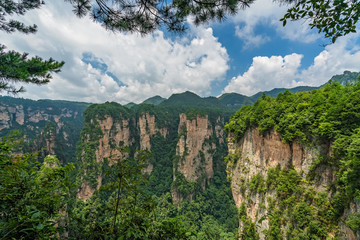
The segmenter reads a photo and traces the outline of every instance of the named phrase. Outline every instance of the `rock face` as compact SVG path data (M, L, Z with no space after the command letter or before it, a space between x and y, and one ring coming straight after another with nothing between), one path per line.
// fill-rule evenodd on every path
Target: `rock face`
M143 112L136 114L125 109L121 105L117 106L119 112L123 111L121 117L115 117L110 114L103 116L98 116L86 122L83 132L88 132L81 137L82 144L80 162L84 168L80 174L81 186L78 193L78 197L84 200L88 199L92 196L93 192L101 186L102 165L107 164L111 165L111 159L117 158L130 157L138 150L146 150L151 152L153 149L152 142L154 138L161 138L164 144L171 145L166 148L170 150L173 149L174 153L173 158L179 160L173 163L174 182L176 179L176 174L182 174L187 182L198 182L202 189L205 189L208 181L213 178L214 174L213 164L213 156L216 151L217 145L225 146L224 142L225 136L223 131L224 119L219 116L212 124L208 115L197 115L189 120L185 113L180 113L175 117L162 119L160 125L158 117L154 114L149 112ZM151 175L152 171L156 168L155 164L162 156L157 155L142 172ZM172 190L173 201L178 202L184 198L174 185ZM133 152L126 156L119 149L122 147L129 147ZM90 171L93 176L91 179L89 175ZM163 146L156 145L157 149ZM92 133L99 132L96 136ZM91 157L93 153L95 157Z
M83 125L83 120L82 113L89 104L63 101L42 100L36 101L16 98L4 97L0 97L0 125L1 135L5 135L13 130L19 130L21 134L26 135L25 142L30 146L26 147L26 151L44 151L43 155L52 154L56 154L61 162L69 161L73 161L75 157L75 151L76 143L79 138L81 129ZM66 152L63 148L67 148Z
M208 119L208 115L204 116L197 115L195 119L191 120L187 120L186 114L180 114L180 120L178 129L178 133L180 136L177 146L176 153L181 159L178 163L177 170L185 176L186 180L191 181L195 181L204 173L208 179L213 178L213 161L212 156L210 152L216 148L215 144L211 144L205 140L209 140L213 133L212 127ZM203 182L204 188L205 186L205 182Z
M168 130L165 128L158 129L156 126L155 121L155 116L148 113L143 113L139 118L138 122L138 126L140 133L140 150L151 150L150 138L154 135L159 132L165 139L168 133Z
M227 173L231 183L233 197L238 208L245 206L245 215L252 223L256 224L256 231L260 239L267 239L271 228L269 220L271 206L279 197L276 191L268 189L259 190L260 186L267 187L254 180L257 176L264 181L267 177L270 169L278 168L283 169L294 169L301 177L306 189L311 189L318 193L325 192L335 179L335 174L330 167L321 167L316 170L318 176L313 182L308 183L307 178L314 160L320 156L329 155L331 154L330 146L306 147L296 142L289 144L283 142L279 133L273 131L263 136L260 135L258 129L250 129L245 134L243 138L236 142L232 142L232 136L229 136L228 151L229 149L229 156L227 164ZM336 234L341 239L358 239L351 230L345 225L343 220L339 225L340 232L333 231L327 235L331 236ZM344 219L352 213L358 211L358 205L353 203L351 209L347 210L344 215ZM284 219L281 228L283 239L287 239L286 232L289 226ZM245 227L246 221L240 219L240 236Z

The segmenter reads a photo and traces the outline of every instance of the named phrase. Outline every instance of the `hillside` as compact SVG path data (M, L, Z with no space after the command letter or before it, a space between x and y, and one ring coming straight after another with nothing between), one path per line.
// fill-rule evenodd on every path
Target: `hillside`
M86 103L65 101L43 100L34 101L34 100L6 97L0 97L0 124L1 136L6 135L14 130L20 131L20 134L25 135L25 151L35 151L44 150L43 155L52 154L56 154L62 162L71 162L75 161L75 152L76 144L79 138L81 130L83 126L83 113L90 104Z
M173 107L166 101L158 106L142 104L130 110L116 103L93 104L84 113L85 123L78 146L77 157L77 179L79 190L76 195L79 200L89 202L108 201L101 196L95 193L109 181L104 171L119 160L137 156L138 151L147 151L151 152L151 157L147 159L143 172L148 180L146 192L155 198L166 199L166 206L159 206L158 211L163 212L162 218L181 217L193 223L198 236L205 234L204 228L210 226L217 231L213 237L219 237L222 233L233 237L237 228L236 209L232 198L229 184L226 180L224 158L227 152L226 141L226 136L223 130L225 121L224 112L200 110L182 105L177 100ZM191 92L170 99L180 100L185 95L197 100L202 99ZM126 152L122 152L122 148L128 148ZM203 102L212 101L215 99L207 99ZM168 209L173 209L169 213Z
M166 100L166 99L159 96L156 96L149 98L142 102L143 104L147 104L158 105L164 101Z
M4 135L17 128L27 135L23 147L19 148L18 137L2 138L0 145L2 153L1 177L4 208L0 235L10 235L15 239L41 239L45 236L75 239L215 239L359 239L359 175L360 83L352 79L352 73L345 73L340 83L335 81L320 88L300 87L292 89L278 89L248 97L238 94L225 94L218 98L212 97L203 98L191 92L175 94L164 100L157 96L142 104L130 104L123 106L114 102L96 104L43 100L36 101L3 97L0 103L0 125ZM40 163L32 153L40 150ZM22 226L22 231L11 231ZM75 164L63 165L70 162Z
M335 82L317 90L293 94L289 91L280 94L275 98L268 96L260 98L254 105L241 108L230 120L225 128L229 134L229 154L227 158L227 165L228 177L231 181L233 196L240 213L240 236L250 239L292 239L300 236L305 239L359 239L359 216L358 212L359 202L359 177L360 109L360 80L351 85L345 86Z

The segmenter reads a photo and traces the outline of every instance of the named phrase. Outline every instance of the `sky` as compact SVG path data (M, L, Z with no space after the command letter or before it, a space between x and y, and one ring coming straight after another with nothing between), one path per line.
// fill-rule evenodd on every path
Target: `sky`
M189 28L184 34L176 35L160 30L144 37L137 34L117 33L108 32L97 23L87 18L77 18L72 12L72 7L62 0L52 1L47 0L41 9L33 10L18 18L28 24L36 24L39 31L35 34L26 35L19 33L8 34L0 32L0 42L10 50L29 53L29 56L39 56L45 59L51 58L66 62L60 73L54 75L50 83L42 86L25 85L26 92L18 96L33 99L52 99L101 103L107 101L114 101L123 104L130 102L140 103L150 97L157 95L167 98L175 93L191 91L201 96L218 96L224 93L234 92L249 96L261 91L266 91L276 88L289 88L299 86L319 86L329 80L333 75L341 74L346 70L360 72L360 35L356 33L340 38L333 44L315 30L311 30L306 21L289 22L284 28L279 20L285 13L288 6L280 6L270 0L257 0L249 8L242 10L235 16L229 16L222 23L214 22L200 26L195 26L188 20Z

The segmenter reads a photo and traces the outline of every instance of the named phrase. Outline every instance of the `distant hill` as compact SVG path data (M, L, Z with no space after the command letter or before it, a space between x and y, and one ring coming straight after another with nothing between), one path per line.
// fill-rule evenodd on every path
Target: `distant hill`
M261 97L264 92L266 96L276 97L279 93L286 92L284 91L288 90L293 93L295 93L305 91L311 91L315 89L319 89L320 87L301 86L300 86L292 88L286 89L288 88L275 88L269 91L259 92L249 98L254 102L260 97Z
M280 93L285 91L288 90L293 93L304 91L310 91L316 89L320 88L319 87L299 86L300 87L290 88L291 89L283 88L275 88L269 91L259 92L249 97L241 94L235 93L226 93L222 95L218 98L225 106L234 110L238 110L241 106L246 105L250 105L256 102L257 99L263 95L263 93L268 96L275 97Z
M336 81L343 85L350 84L354 83L359 76L360 74L360 72L356 72L344 71L344 73L340 75L336 75L332 77L329 81L330 83Z
M132 102L130 102L126 104L123 106L129 109L133 108L134 107L138 105Z
M206 108L222 108L226 107L220 100L215 97L211 97L203 98L191 92L187 91L186 92L172 95L166 100L162 102L159 106L178 106L187 107Z
M246 105L253 104L254 101L249 97L241 94L235 93L225 93L218 98L225 106L235 110L239 109L241 106Z
M142 102L143 104L147 104L158 105L167 99L165 98L160 97L162 96L157 95L156 96L149 98Z
M235 93L226 93L217 98L215 97L209 97L203 98L189 91L183 93L173 94L167 99L157 95L153 97L149 98L142 103L145 104L149 104L157 106L157 105L166 107L171 106L180 106L189 108L222 108L228 111L235 111L239 109L245 105L250 105L256 102L256 100L260 97L265 93L266 96L276 97L280 93L284 92L287 90L294 93L305 91L311 91L315 89L318 89L326 84L331 82L336 81L343 85L354 82L360 74L359 72L344 71L343 74L333 76L328 82L321 86L317 87L304 86L300 86L292 88L275 88L269 91L259 92L249 97L241 94ZM131 103L124 105L128 108L132 108L137 104Z

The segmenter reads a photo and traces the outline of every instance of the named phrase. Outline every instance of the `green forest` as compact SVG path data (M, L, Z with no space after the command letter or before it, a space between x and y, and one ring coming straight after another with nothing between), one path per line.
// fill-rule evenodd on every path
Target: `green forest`
M226 143L220 145L215 135L208 139L208 144L212 143L216 145L213 160L214 176L206 185L205 191L200 185L200 180L190 183L180 172L176 173L176 181L172 181L174 165L179 160L175 152L176 144L180 136L178 132L179 114L184 112L190 121L199 116L208 116L210 123L215 126L218 117L222 116L229 120L231 111L222 109L212 105L217 99L205 100L199 105L180 104L189 96L188 92L156 106L146 104L136 105L129 109L113 102L91 105L84 111L84 123L77 146L76 161L60 161L54 156L43 157L41 153L32 153L22 154L25 141L21 134L11 132L2 138L2 148L1 183L2 213L0 233L6 239L135 239L235 239L238 225L237 210L232 198L230 186L226 178L224 157L227 153ZM127 146L112 144L111 148L119 148L125 157L118 159L105 159L102 164L95 160L96 151L103 133L98 122L104 120L106 116L111 116L116 123L129 118L131 135L136 137L134 144ZM161 128L166 127L169 132L167 137L157 134L151 137L151 152L139 150L139 133L135 126L135 120L145 113L156 116L156 127ZM100 175L102 176L101 187L95 191L91 199L84 201L78 198L77 194L82 183L86 182L95 189ZM171 193L175 186L186 199L178 203L173 203ZM143 174L142 169L150 163L154 166L152 174ZM199 98L195 93L189 95ZM117 129L111 129L113 135ZM52 128L48 123L45 128ZM192 195L191 201L186 197Z
M293 94L288 91L281 93L276 97L263 96L253 105L244 106L231 117L229 122L225 127L231 137L231 141L236 142L250 129L257 128L264 136L275 130L281 134L283 142L291 144L297 142L308 148L315 148L319 146L326 146L331 148L331 154L322 154L312 162L307 176L303 179L292 166L282 169L278 167L269 170L267 176L254 176L248 186L252 191L265 193L275 191L276 199L267 199L270 225L269 230L266 234L270 239L279 239L285 234L288 239L327 239L333 232L337 233L339 224L346 209L350 208L350 204L360 200L360 157L359 153L360 145L360 78L356 81L343 85L336 81L328 84L317 90ZM332 169L335 179L324 192L317 192L311 187L312 183L320 178L324 167ZM240 220L246 223L242 233L245 239L257 239L254 225L246 216L246 210L241 206ZM356 212L345 219L346 225L355 232L360 231L360 215ZM236 157L228 155L227 161L236 161ZM282 226L288 225L289 229L284 234ZM338 239L335 234L331 239Z
M360 1L277 0L272 2L279 8L253 0L176 0L172 1L152 0L75 0L53 1L25 0L0 0L0 30L3 34L0 46L0 93L15 96L26 91L23 85L30 84L28 98L75 99L94 103L47 100L31 100L0 96L0 240L87 239L130 240L277 240L281 239L306 240L354 240L360 237L360 73L346 71L320 86L330 75L345 69L358 70L359 51L357 30L360 16ZM270 167L268 163L274 159L262 159L266 141L277 135L281 141L277 146L286 146L290 153L288 159L276 159L278 164ZM298 171L294 163L294 146L301 148L301 153L316 152L305 165L307 169ZM256 165L247 155L255 145L260 146L259 157L263 162ZM247 138L261 139L243 152L239 147ZM136 104L151 94L163 94L167 99L158 95ZM109 100L122 102L133 101L123 106L116 102L97 103ZM39 31L38 35L24 38L20 34L33 34ZM177 93L187 89L208 97L201 97L189 91ZM228 18L229 24L218 26ZM313 86L299 86L300 82ZM289 24L287 31L280 30Z
M360 201L360 80L345 83L331 82L318 89L295 93L285 90L274 97L263 94L253 105L246 105L231 116L231 108L225 108L217 98L206 98L181 104L186 98L197 99L197 95L187 92L154 104L139 104L128 108L114 102L90 105L84 112L84 122L76 149L75 161L59 161L55 155L46 155L27 149L28 143L21 132L8 131L1 139L0 191L1 205L0 236L4 239L236 239L260 239L257 230L257 222L253 222L247 214L245 200L238 209L234 202L225 165L235 164L239 156L228 154L226 140L222 143L214 133L204 144L217 146L212 151L214 176L205 181L205 189L202 184L206 176L201 176L195 181L188 181L177 168L179 161L184 161L176 153L177 142L186 132L178 133L179 114L184 113L189 121L195 121L199 117L207 117L212 128L217 125L220 116L227 122L224 126L231 142L238 142L249 129L257 128L263 137L275 130L280 134L284 143L299 143L305 147L329 146L332 150L332 155L321 155L313 161L308 174L304 179L292 166L269 168L266 176L258 174L242 187L265 198L266 193L273 192L275 197L266 199L267 205L260 206L268 211L269 228L263 233L269 239L317 239L337 239L338 223L346 210L355 201ZM95 157L104 131L99 125L110 115L115 123L129 122L130 137L134 140L129 146L109 140L111 149L118 149L122 154L121 158L111 158L98 162ZM155 115L157 129L168 128L166 137L158 133L150 137L151 151L139 151L140 135L137 120L144 114ZM325 166L330 167L336 176L335 180L325 192L317 192L310 185L320 177L319 170ZM346 219L346 225L355 232L360 231L360 214L354 213ZM86 184L94 190L90 198L86 200L78 198L79 190ZM179 203L172 200L175 189L184 198ZM150 174L142 172L150 163L154 167ZM108 136L115 136L120 129L112 127ZM199 161L204 161L204 153L199 151ZM46 129L56 128L56 125L46 124ZM290 227L284 232L284 225Z

